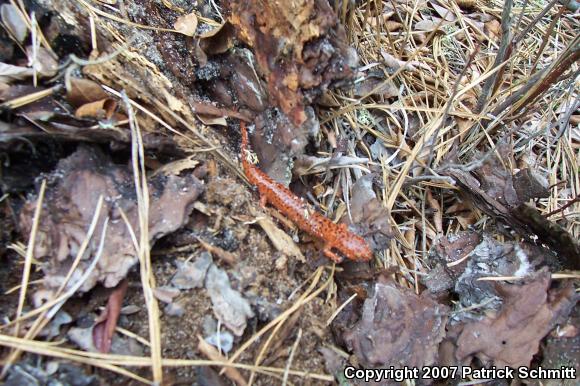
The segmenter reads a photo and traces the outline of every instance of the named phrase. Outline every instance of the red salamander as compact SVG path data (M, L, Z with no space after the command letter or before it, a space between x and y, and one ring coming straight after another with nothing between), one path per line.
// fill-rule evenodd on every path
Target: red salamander
M350 259L356 261L368 261L374 256L367 242L361 237L349 231L345 224L336 224L311 208L303 199L298 197L283 185L275 181L248 160L248 135L245 123L241 121L242 141L241 149L242 153L242 164L244 172L250 183L257 187L260 195L260 203L264 208L267 203L271 204L294 223L302 230L324 242L323 253L329 258L337 263L342 261L341 257L331 250L335 249Z

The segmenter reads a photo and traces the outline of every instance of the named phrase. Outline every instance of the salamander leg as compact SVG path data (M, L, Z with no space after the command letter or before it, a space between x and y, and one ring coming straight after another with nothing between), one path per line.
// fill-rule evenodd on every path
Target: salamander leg
M264 209L266 209L267 203L267 198L265 194L261 194L260 196L260 200L259 202L260 206Z
M332 247L328 245L325 245L323 252L326 256L336 263L338 263L342 262L343 259L339 256L333 252L331 250Z

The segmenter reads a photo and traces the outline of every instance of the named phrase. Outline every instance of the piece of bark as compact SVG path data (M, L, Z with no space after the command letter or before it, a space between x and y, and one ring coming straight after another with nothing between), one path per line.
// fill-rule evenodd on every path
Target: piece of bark
M307 118L304 108L317 96L322 94L332 82L349 78L352 74L350 67L355 61L353 51L349 49L344 29L338 22L337 18L327 0L293 0L285 2L245 1L235 0L228 3L230 13L229 20L236 28L238 36L254 49L260 69L267 80L270 96L295 125L301 125Z

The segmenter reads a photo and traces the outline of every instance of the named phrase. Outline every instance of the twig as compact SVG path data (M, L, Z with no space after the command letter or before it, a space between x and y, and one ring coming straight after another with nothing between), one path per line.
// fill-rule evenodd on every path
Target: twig
M544 215L545 218L551 217L551 216L560 212L563 212L564 210L572 205L577 202L580 202L580 195L578 195L578 196L571 200L567 203L561 207L550 212Z

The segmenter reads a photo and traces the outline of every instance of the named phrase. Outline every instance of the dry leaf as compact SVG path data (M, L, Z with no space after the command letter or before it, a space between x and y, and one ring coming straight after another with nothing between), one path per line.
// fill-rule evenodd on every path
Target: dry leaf
M445 327L447 319L447 307L436 302L424 294L419 296L409 289L400 287L393 282L375 283L374 296L365 300L361 317L356 325L345 333L343 337L348 347L352 349L360 363L365 366L377 366L392 365L397 368L404 366L422 366L436 363L439 344L445 335Z
M12 36L20 43L22 43L26 37L28 32L27 26L20 11L17 7L12 4L5 4L0 5L0 13L3 26L8 29Z
M91 80L80 78L72 78L70 81L70 89L67 89L67 101L76 107L89 103L104 99L108 97L108 95L99 84Z
M212 55L224 53L233 47L234 31L232 25L227 22L211 30L200 35L199 45L205 54Z
M403 70L413 71L417 71L417 67L423 68L429 70L429 66L423 63L417 61L413 61L407 62L396 58L392 55L382 50L381 49L381 54L384 60L385 65L393 69L397 70L403 66Z
M423 31L430 32L434 30L441 31L444 26L448 24L448 22L446 22L442 19L435 17L433 17L429 19L425 19L418 22L414 25L414 29L418 31Z
M442 18L447 21L452 22L456 20L456 17L454 13L449 9L444 7L433 1L432 2L428 2L439 15Z
M241 293L232 288L227 273L214 265L211 265L208 270L205 285L212 302L214 313L219 320L237 336L243 335L248 319L254 316L253 312L248 301L243 297Z
M480 321L470 323L465 326L457 341L456 359L463 361L472 356L476 356L486 365L491 362L498 367L510 366L516 368L520 366L529 366L533 357L537 352L541 341L559 321L566 317L577 302L578 298L571 283L562 289L548 291L550 286L550 272L544 269L531 281L525 284L497 284L497 290L503 295L504 301L501 311L497 317L490 316Z
M217 126L222 126L227 127L227 122L225 117L217 117L200 114L197 114L197 118L204 124L208 126L216 125Z
M369 95L376 95L381 96L384 98L389 98L394 97L399 95L399 91L398 88L392 80L387 81L382 77L370 76L370 75L360 82L356 83L354 93L355 97L361 97Z
M117 107L117 103L114 99L106 98L101 100L85 104L79 107L75 112L75 118L91 118L99 120L105 119L110 119L113 115Z
M192 13L178 17L174 25L174 29L184 35L191 37L195 35L197 29L198 23L198 18L196 14L192 12Z
M178 175L185 170L189 170L194 169L199 163L199 161L194 159L193 155L188 157L168 163L160 167L153 172L150 176L151 177L155 176L159 174L170 175Z
M57 74L58 68L58 63L51 53L43 47L37 47L36 53L33 51L32 46L27 46L26 49L27 56L29 61L29 65L33 67L41 76L47 77L51 77Z
M62 283L69 267L84 239L100 195L104 196L103 209L99 220L101 225L107 215L115 220L110 221L106 236L106 243L97 266L80 288L80 292L87 292L99 282L106 287L116 286L127 274L131 268L138 260L127 226L120 214L121 207L132 227L138 230L138 207L133 186L132 170L127 166L116 165L97 148L80 146L77 151L59 162L54 172L46 177L50 181L47 188L43 212L38 231L39 240L34 249L35 257L43 261L44 285L50 289L58 288ZM149 241L152 245L157 239L182 227L189 219L193 204L204 189L203 184L191 175L180 177L171 175L154 177L148 180L151 197L149 212ZM25 203L20 215L21 232L26 236L30 232L36 199L32 197ZM81 260L75 276L86 270L90 260ZM91 242L87 251L87 256L93 255L98 247L97 242ZM98 225L92 240L99 240L102 227Z
M14 81L21 80L25 79L32 76L34 72L31 68L26 67L16 66L0 62L0 82L5 83L10 83Z
M501 31L501 26L500 22L494 19L484 24L485 28L485 30L491 34L493 36L490 36L490 40L495 40L500 37Z
M295 258L302 262L306 261L301 251L291 237L285 232L277 227L271 219L267 217L261 217L256 221L262 228L264 230L274 246L277 250L287 255Z
M477 3L477 1L475 0L456 0L457 5L461 8L464 9L473 9L476 7Z

